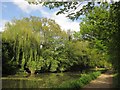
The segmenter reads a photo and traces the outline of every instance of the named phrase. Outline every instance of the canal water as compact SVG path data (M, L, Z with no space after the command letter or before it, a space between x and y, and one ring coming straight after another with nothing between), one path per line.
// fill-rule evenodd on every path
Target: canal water
M80 78L80 72L66 72L64 73L43 73L28 77L26 76L14 76L2 77L2 88L56 88L61 84L66 81L72 80L76 80L76 79Z

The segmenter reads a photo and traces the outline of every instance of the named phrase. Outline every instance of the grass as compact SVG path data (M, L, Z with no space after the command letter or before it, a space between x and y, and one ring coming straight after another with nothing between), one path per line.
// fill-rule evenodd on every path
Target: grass
M2 80L34 80L38 81L39 80L43 80L39 78L40 79L32 78L8 78L2 77Z
M97 72L93 72L88 74L81 74L81 77L77 80L67 81L62 83L59 87L60 88L81 88L87 84L92 80L96 79L101 73L100 71L95 71Z

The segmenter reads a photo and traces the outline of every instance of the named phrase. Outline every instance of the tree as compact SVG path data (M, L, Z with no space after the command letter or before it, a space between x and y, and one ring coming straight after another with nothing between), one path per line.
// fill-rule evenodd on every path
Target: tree
M111 16L110 15L111 21L112 22L115 24L115 27L113 27L113 34L111 36L112 38L110 44L109 51L110 49L111 60L115 69L117 72L118 73L117 78L117 87L120 87L120 64L119 66L120 62L120 59L119 61L120 55L119 51L120 49L120 39L119 41L120 35L120 29L119 31L120 27L119 28L120 24L120 16L119 18L120 12L120 1L118 2L117 2L112 5L111 6L110 10Z
M56 22L50 19L34 17L29 17L31 18L24 18L20 20L18 20L16 19L11 22L13 23L7 23L5 31L1 34L3 35L2 40L3 41L2 44L3 52L2 56L3 64L3 70L10 71L6 66L11 66L10 70L13 66L13 68L18 70L25 71L25 70L29 73L35 73L36 70L41 70L41 69L45 64L49 59L48 55L45 57L44 57L43 52L44 54L43 50L54 50L56 47L60 42L57 43L56 41L58 41L61 39L65 39L65 32L60 29L59 25L55 23ZM42 43L43 47L41 50L40 46ZM46 57L48 60L46 61L45 62L46 58L45 60ZM51 52L52 51L48 52L51 53ZM44 25L47 24L46 26ZM44 33L41 33L42 32Z
M85 4L81 10L80 8L77 12L78 7L82 5L80 4L83 3L79 1L73 2L47 2L43 3L43 5L50 8L51 9L56 8L60 8L60 12L59 10L57 14L63 14L67 13L67 17L68 17L73 20L77 19L82 15L83 15L87 16L86 21L85 23L81 23L83 36L84 36L83 38L91 39L95 39L98 42L102 43L101 45L99 43L97 46L97 48L99 44L101 46L102 45L103 45L102 47L106 46L107 49L104 49L104 51L106 50L108 51L111 58L111 60L115 69L116 69L119 74L120 74L120 69L119 65L116 65L116 63L120 63L119 60L119 51L118 51L120 47L119 36L120 36L119 33L119 13L120 15L119 10L120 9L119 7L120 5L119 4L120 2L115 2L112 0L111 1L112 3L108 5L106 2L101 3L102 2L98 2L98 4L100 4L101 8L97 7L95 2L88 2L86 6ZM32 1L34 2L30 2L28 3L38 4L42 2L38 2ZM100 14L99 12L96 12L96 10L100 10ZM95 13L95 16L91 14L94 13ZM105 10L102 9L105 8ZM88 23L87 21L88 19ZM86 15L87 14L89 15Z
M94 5L95 6L99 4L106 4L107 2L107 0L106 1L102 0L104 1L100 1L92 0L93 1L89 0L85 1L85 0L78 1L76 0L72 1L68 1L56 2L44 2L32 0L33 1L29 0L31 1L28 0L24 0L26 1L30 4L36 4L36 5L40 4L44 6L49 8L50 9L59 8L59 11L55 14L57 15L62 14L66 14L66 18L67 17L72 20L79 19L80 19L80 16L85 14L94 9ZM114 0L110 0L110 3L114 3L115 1Z
M78 19L80 15L82 15L90 10L94 7L95 3L96 2L89 2L89 0L87 2L85 1L77 1L71 2L73 1L65 2L44 2L44 3L40 1L31 1L25 0L30 4L37 4L35 5L40 4L41 4L46 7L51 8L49 9L59 8L59 10L56 14L56 15L61 14L67 14L67 17L73 20ZM83 8L80 7L83 6ZM84 4L86 5L81 5ZM100 3L99 1L98 3Z
M100 7L96 6L90 13L86 14L86 16L83 21L80 25L81 25L81 34L82 34L84 39L91 40L89 41L95 42L94 46L98 48L103 54L104 52L107 53L109 56L109 61L111 61L113 66L115 70L118 74L118 78L119 77L120 69L119 64L118 66L119 60L119 56L120 56L119 54L120 42L118 38L119 38L119 20L120 20L118 15L120 14L119 10L120 8L119 9L119 4L120 2L117 2L113 4L108 4L107 6L107 4L103 6L100 5ZM119 78L118 80L118 86L116 87L119 87L120 86L119 83ZM93 14L94 12L94 16Z

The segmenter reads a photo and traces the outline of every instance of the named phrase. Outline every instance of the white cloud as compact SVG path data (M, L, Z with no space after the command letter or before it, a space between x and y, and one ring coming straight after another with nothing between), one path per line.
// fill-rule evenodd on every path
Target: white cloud
M40 13L45 17L50 18L52 14L53 13L50 13L46 11L42 8L38 10L40 11Z
M42 8L40 11L43 16L49 18L50 18L56 21L56 23L58 23L61 27L63 29L66 31L69 29L73 31L79 31L80 30L79 27L79 22L75 21L74 22L67 18L65 14L56 15L56 12L52 13L50 13L46 11L45 12Z
M65 15L63 14L59 15L55 15L55 12L51 18L55 20L61 27L63 29L68 30L69 29L73 31L79 31L79 22L74 21L74 22L65 17Z
M16 5L23 11L27 13L30 13L35 10L38 10L43 7L42 6L41 4L37 5L33 4L29 4L27 1L23 0L9 0L12 2Z
M5 24L10 21L6 20L0 20L0 32L3 32L5 27Z
M40 5L31 5L26 2L27 1L21 0L11 0L12 2L20 8L22 8L20 9L27 13L29 13L33 11L34 10L39 10L42 15L42 16L53 19L61 26L61 28L66 30L70 29L75 31L79 31L79 23L77 22L73 22L65 17L66 16L62 14L60 15L56 15L55 16L56 12L52 13L50 13L44 10L44 8Z
M79 31L79 22L74 22L76 21L73 22L70 20L66 18L64 14L58 15L56 15L56 11L54 12L49 12L44 9L45 8L40 5L33 5L27 4L29 3L24 0L9 0L7 1L12 2L16 5L23 11L26 13L31 14L31 12L35 10L39 10L39 11L42 15L44 17L50 18L55 20L61 27L63 29L67 31L69 29L76 31Z
M79 22L74 21L74 22L65 17L65 15L64 14L56 15L55 16L56 12L56 11L53 13L48 12L45 10L44 9L39 3L39 5L35 5L31 4L33 5L28 4L28 2L24 0L4 0L4 2L12 2L16 5L23 11L30 14L31 12L35 10L39 10L42 15L42 16L53 19L60 25L62 29L66 30L70 29L74 31L79 31L80 30L79 23ZM82 8L83 5L87 3L84 3L80 6L79 7L76 11ZM118 0L112 0L115 1L120 1ZM5 21L3 21L3 24L4 24ZM106 0L109 1L111 0ZM1 24L0 26L1 27ZM3 26L5 25L2 25Z

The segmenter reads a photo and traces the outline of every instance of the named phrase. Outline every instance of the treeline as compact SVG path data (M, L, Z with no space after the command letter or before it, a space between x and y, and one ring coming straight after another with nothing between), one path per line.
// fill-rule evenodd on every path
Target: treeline
M119 61L120 57L120 51L119 53L120 47L120 18L119 14L120 16L120 2L110 3L112 4L105 2L103 3L99 4L101 5L96 6L91 10L87 13L85 14L85 18L83 18L83 21L80 26L81 26L81 34L83 35L84 39L94 42L95 42L95 44L100 51L102 50L102 52L106 52L108 56L110 62L112 63L113 67L113 72L116 73L117 73L116 86L116 87L120 87L120 59ZM103 49L103 51L101 47L105 48Z
M42 72L59 72L70 71L81 70L94 67L105 67L110 66L110 65L107 60L108 59L107 54L106 52L100 52L98 48L94 46L94 42L89 41L85 41L83 37L80 37L78 33L73 33L73 37L61 29L59 25L53 20L45 18L34 17L32 16L29 18L15 19L10 23L6 24L5 30L2 34L2 74L15 74L19 72L37 73ZM103 49L105 48L100 47Z

